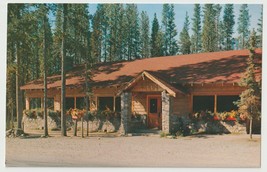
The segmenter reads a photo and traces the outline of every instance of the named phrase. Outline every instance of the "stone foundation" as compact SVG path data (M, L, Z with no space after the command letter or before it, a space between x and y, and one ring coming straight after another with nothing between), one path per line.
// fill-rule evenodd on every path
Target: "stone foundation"
M115 132L119 130L120 126L120 118L116 118L109 120L105 120L95 119L92 121L88 121L89 127L89 132L100 132L98 131L105 132ZM37 116L37 118L28 118L25 114L23 118L24 129L27 130L42 130L44 127L44 121L42 117ZM60 118L51 118L49 115L48 118L48 128L49 130L60 129ZM72 120L70 116L68 116L66 122L67 120L67 129L74 129L74 120ZM81 130L82 123L83 122L79 121L77 123L77 129L80 130ZM87 127L87 121L84 121L83 124L84 131L86 131Z
M240 123L236 121L216 121L218 120L206 121L201 120L199 121L193 121L188 118L184 117L181 117L175 116L173 114L172 119L173 133L177 132L178 131L187 127L189 128L191 132L196 133L201 133L203 132L209 134L219 134L226 133L224 134L234 133L245 134L246 132L246 123Z

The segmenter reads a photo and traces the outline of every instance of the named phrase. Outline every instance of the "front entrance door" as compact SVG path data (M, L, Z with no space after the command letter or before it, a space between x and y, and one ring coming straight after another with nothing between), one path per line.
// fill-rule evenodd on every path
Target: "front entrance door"
M161 103L161 96L148 96L148 127L151 128L156 128L156 127L160 129L162 128L162 123L161 110L162 112Z

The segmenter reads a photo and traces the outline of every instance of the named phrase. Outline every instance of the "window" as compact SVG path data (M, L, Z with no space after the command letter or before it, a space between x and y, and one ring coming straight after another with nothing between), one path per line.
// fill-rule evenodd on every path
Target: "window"
M65 99L66 103L66 110L69 110L70 108L74 108L74 97L66 97L66 101Z
M149 110L150 112L148 113L157 113L157 107L158 109L157 104L157 99L150 99L149 104Z
M102 110L101 111L109 109L109 110L113 111L114 98L112 97L98 97L98 110Z
M207 111L205 110L212 111L213 113L214 109L214 96L193 96L193 111L195 112L202 111L200 110Z
M86 101L85 103L86 99L85 97L76 97L76 108L79 109L86 109Z
M117 112L121 112L121 97L116 97L115 102L115 111Z
M48 109L54 109L54 98L48 98L47 101L47 105Z
M41 98L31 98L30 101L30 105L31 109L40 108L41 108Z
M232 110L238 110L238 108L233 102L237 101L238 99L239 101L239 96L217 96L217 111L220 112L224 112L224 111L228 112Z

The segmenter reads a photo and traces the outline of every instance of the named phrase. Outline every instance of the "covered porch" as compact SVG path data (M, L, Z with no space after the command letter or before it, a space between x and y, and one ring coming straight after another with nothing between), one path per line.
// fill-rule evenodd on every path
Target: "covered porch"
M131 119L132 115L136 116L140 115L145 116L146 120L145 119L145 124L148 129L154 129L156 128L166 133L171 133L171 119L170 117L173 113L173 104L174 98L178 95L176 94L184 93L178 90L156 76L150 73L151 72L144 71L134 79L120 92L121 98L121 118L123 131L126 133L131 132Z

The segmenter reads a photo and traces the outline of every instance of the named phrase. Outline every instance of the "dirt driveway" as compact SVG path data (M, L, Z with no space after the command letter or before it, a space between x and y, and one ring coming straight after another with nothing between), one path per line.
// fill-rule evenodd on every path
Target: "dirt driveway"
M201 135L197 136L192 136L175 139L160 138L159 136L143 136L121 137L92 137L88 138L74 137L66 137L64 138L56 136L48 138L30 138L26 139L16 138L6 138L6 166L30 166L75 167L152 167L260 167L260 152L261 148L259 135L255 135L253 141L248 140L248 135Z

